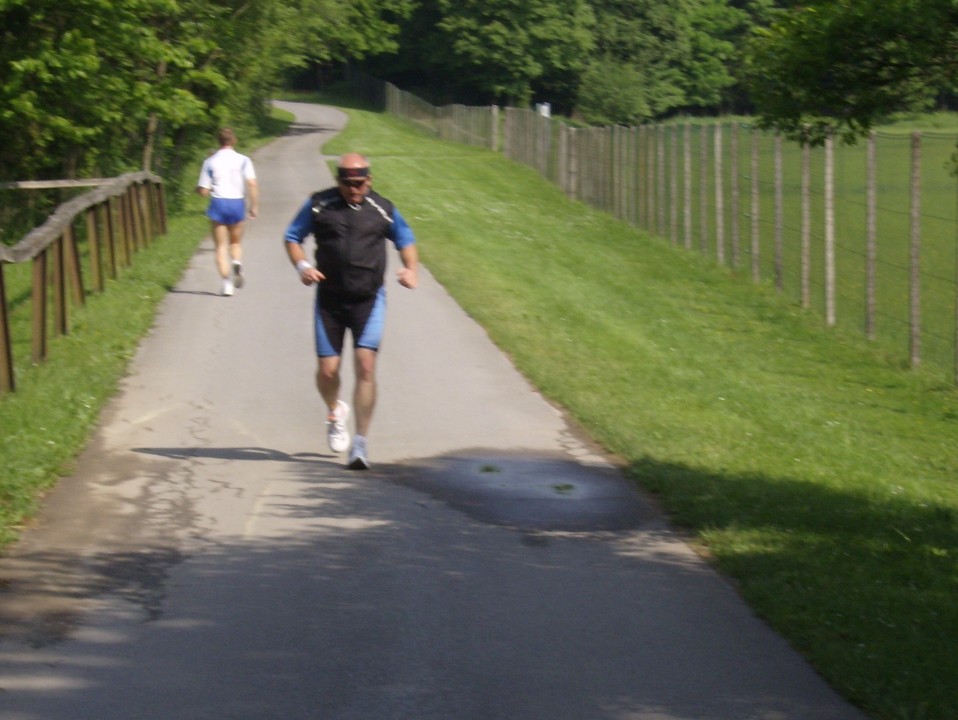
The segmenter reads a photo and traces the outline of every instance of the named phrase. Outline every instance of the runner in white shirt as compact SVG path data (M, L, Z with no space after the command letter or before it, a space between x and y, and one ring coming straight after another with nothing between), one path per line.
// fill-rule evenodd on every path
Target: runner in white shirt
M197 185L197 193L211 199L206 214L210 219L217 267L222 280L222 296L232 296L235 289L243 286L242 263L242 241L245 217L256 218L258 211L258 188L253 164L250 158L235 151L236 137L231 129L225 128L218 133L220 149L204 161Z

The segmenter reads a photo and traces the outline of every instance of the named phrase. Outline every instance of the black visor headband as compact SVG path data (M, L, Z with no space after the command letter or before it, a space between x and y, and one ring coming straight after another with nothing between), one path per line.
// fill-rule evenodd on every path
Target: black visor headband
M366 177L369 177L369 167L355 168L347 168L339 167L337 170L338 178L342 179Z

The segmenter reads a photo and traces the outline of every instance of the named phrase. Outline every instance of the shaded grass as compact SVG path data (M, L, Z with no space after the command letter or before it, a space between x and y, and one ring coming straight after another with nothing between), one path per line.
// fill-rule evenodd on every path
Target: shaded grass
M837 689L878 718L958 718L958 663L951 640L958 635L958 452L958 392L931 374L905 371L851 331L831 329L766 286L757 286L695 253L686 253L566 198L532 171L481 150L439 143L391 118L351 108L349 128L324 149L330 154L355 149L372 155L377 189L395 201L416 231L425 264L544 394L565 408L607 448L623 458L632 477L657 494L674 521L692 532L701 550L735 581L752 607L800 650Z

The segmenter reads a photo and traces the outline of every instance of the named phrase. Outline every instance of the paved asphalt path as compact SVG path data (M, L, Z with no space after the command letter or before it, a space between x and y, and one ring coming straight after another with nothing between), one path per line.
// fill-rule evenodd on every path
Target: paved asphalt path
M695 555L642 497L534 391L426 270L416 291L404 290L390 275L387 331L380 366L380 402L370 438L372 472L352 472L326 449L322 410L312 383L311 297L284 258L281 231L310 192L332 182L320 146L346 122L335 108L283 103L298 119L289 134L253 154L262 188L262 216L249 226L245 244L247 285L232 298L219 297L210 242L207 238L167 299L88 450L50 496L39 519L0 563L0 717L7 720L851 720L863 717L835 695L794 651L749 611L730 586Z

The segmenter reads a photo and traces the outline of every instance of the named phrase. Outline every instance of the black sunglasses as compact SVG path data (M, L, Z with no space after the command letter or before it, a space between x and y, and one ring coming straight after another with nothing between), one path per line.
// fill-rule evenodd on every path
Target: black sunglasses
M361 188L367 181L367 177L362 179L340 179L339 182L349 187L354 188Z

